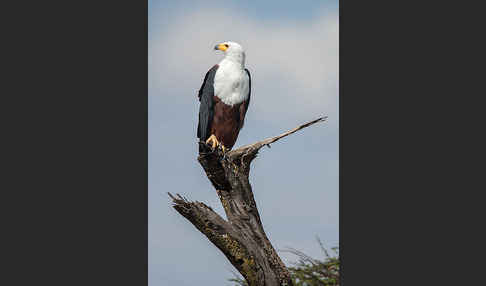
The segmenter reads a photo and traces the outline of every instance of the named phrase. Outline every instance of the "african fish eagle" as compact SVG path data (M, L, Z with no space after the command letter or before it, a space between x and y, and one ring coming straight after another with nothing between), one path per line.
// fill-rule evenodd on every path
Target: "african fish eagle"
M233 147L237 139L239 132L243 126L245 117L250 100L251 86L251 80L249 71L245 67L245 52L240 44L233 42L225 42L215 46L214 50L220 50L224 52L224 58L207 72L202 85L198 93L200 104L198 129L197 134L200 141L210 145L213 149L218 146L225 152Z

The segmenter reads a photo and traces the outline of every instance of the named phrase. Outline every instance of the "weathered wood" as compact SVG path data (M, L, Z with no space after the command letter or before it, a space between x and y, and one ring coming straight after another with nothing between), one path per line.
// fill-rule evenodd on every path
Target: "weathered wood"
M207 145L200 143L198 160L216 190L225 211L228 222L222 218L209 207L200 202L190 202L180 196L175 197L169 193L174 203L174 208L197 228L215 245L223 252L228 259L244 277L249 286L290 286L292 283L289 272L266 236L258 211L249 180L250 164L261 148L274 142L299 130L326 119L322 117L293 129L280 135L257 142L222 154L220 150L213 151Z

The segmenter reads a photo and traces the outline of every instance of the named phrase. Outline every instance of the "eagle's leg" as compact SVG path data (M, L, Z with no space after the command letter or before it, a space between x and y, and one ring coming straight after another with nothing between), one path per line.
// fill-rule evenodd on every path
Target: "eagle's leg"
M216 146L220 145L220 142L219 142L214 134L213 134L206 140L206 144L211 144L212 149L215 149L216 147Z

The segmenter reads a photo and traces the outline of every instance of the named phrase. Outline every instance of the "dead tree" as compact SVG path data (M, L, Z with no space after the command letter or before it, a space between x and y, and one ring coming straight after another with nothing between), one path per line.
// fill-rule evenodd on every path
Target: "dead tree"
M175 210L185 217L217 247L221 250L231 263L242 275L250 286L290 286L292 283L289 272L265 234L249 181L250 164L262 147L270 144L301 129L326 119L322 117L277 136L232 150L223 155L219 150L213 151L206 144L200 143L200 151L198 159L212 184L215 188L227 216L227 221L202 202L191 202L177 193L176 197L169 193L173 201Z

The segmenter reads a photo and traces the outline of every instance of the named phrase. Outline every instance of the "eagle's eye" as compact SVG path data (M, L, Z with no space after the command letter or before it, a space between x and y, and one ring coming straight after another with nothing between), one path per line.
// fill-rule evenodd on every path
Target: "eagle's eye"
M229 46L228 44L224 44L224 45L227 49Z

